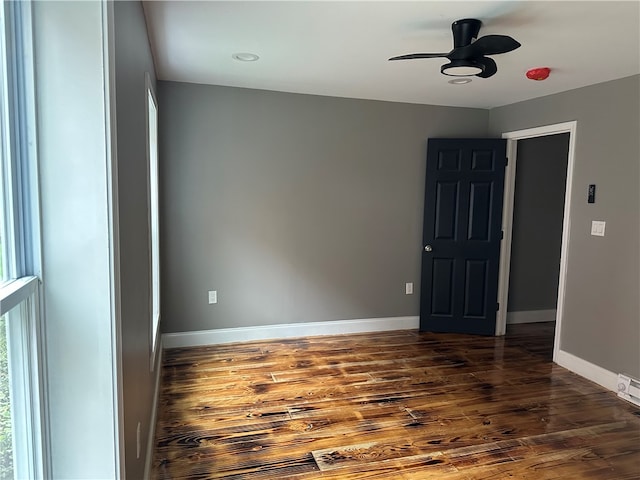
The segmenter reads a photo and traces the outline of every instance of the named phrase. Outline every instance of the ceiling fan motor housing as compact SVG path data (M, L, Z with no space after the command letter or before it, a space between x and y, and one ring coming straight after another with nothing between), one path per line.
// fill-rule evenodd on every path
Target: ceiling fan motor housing
M476 19L462 19L454 22L453 21L452 28L454 43L454 48L470 45L478 36L482 22Z

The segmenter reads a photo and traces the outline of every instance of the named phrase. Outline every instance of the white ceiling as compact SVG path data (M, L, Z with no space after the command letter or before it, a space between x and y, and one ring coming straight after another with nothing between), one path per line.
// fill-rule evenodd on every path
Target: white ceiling
M152 1L143 3L159 79L311 94L428 104L490 108L640 73L640 1L587 1L487 1L406 1ZM448 52L452 47L451 22L468 17L482 19L480 35L495 34L511 35L523 45L511 53L493 56L498 65L498 74L488 79L474 78L468 85L449 85L439 68L447 59L429 59L389 62L388 57L414 52ZM553 71L547 80L538 82L527 79L524 73L531 67L549 66ZM243 63L232 59L232 53L251 52L261 56L258 62Z

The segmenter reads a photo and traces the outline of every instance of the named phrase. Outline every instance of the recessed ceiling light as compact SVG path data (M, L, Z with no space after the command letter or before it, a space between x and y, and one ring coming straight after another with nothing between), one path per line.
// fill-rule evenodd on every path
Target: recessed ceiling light
M238 61L247 62L251 62L259 60L259 56L255 54L251 53L233 53L232 58Z
M456 79L449 80L448 83L450 84L457 85L461 85L470 83L473 80L469 78L454 78Z

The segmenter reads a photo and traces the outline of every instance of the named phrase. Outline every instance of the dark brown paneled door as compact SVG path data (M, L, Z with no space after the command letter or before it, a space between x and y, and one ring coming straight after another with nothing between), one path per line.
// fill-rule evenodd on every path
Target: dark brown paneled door
M422 262L420 330L436 332L454 332L489 335L495 335L501 232L504 177L506 162L506 139L429 139L427 152Z

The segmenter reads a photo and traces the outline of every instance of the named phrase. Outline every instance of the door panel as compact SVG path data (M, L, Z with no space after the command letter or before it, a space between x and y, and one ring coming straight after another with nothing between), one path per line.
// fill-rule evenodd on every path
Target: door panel
M487 262L483 260L466 260L464 302L465 306L463 315L466 317L482 317L486 316L486 306L485 299L486 295L487 269Z
M472 158L471 169L474 171L493 171L495 168L495 159L493 155L493 152L485 150L472 150Z
M458 207L457 203L459 195L458 190L458 182L438 182L436 196L436 221L434 238L441 240L454 240L456 237L456 232L458 211Z
M453 291L454 267L455 263L454 259L448 258L434 258L433 263L433 269L432 282L434 286L432 293L433 297L431 313L435 315L449 316L453 316L453 298L451 294Z
M461 163L460 151L456 149L452 150L446 150L444 149L438 152L438 171L459 171Z
M499 139L429 139L428 145L425 193L420 328L427 331L472 333L494 335L495 325L501 227L502 199L506 158L506 141Z
M469 225L468 230L468 240L489 241L491 222L491 214L492 182L471 182L470 185Z

